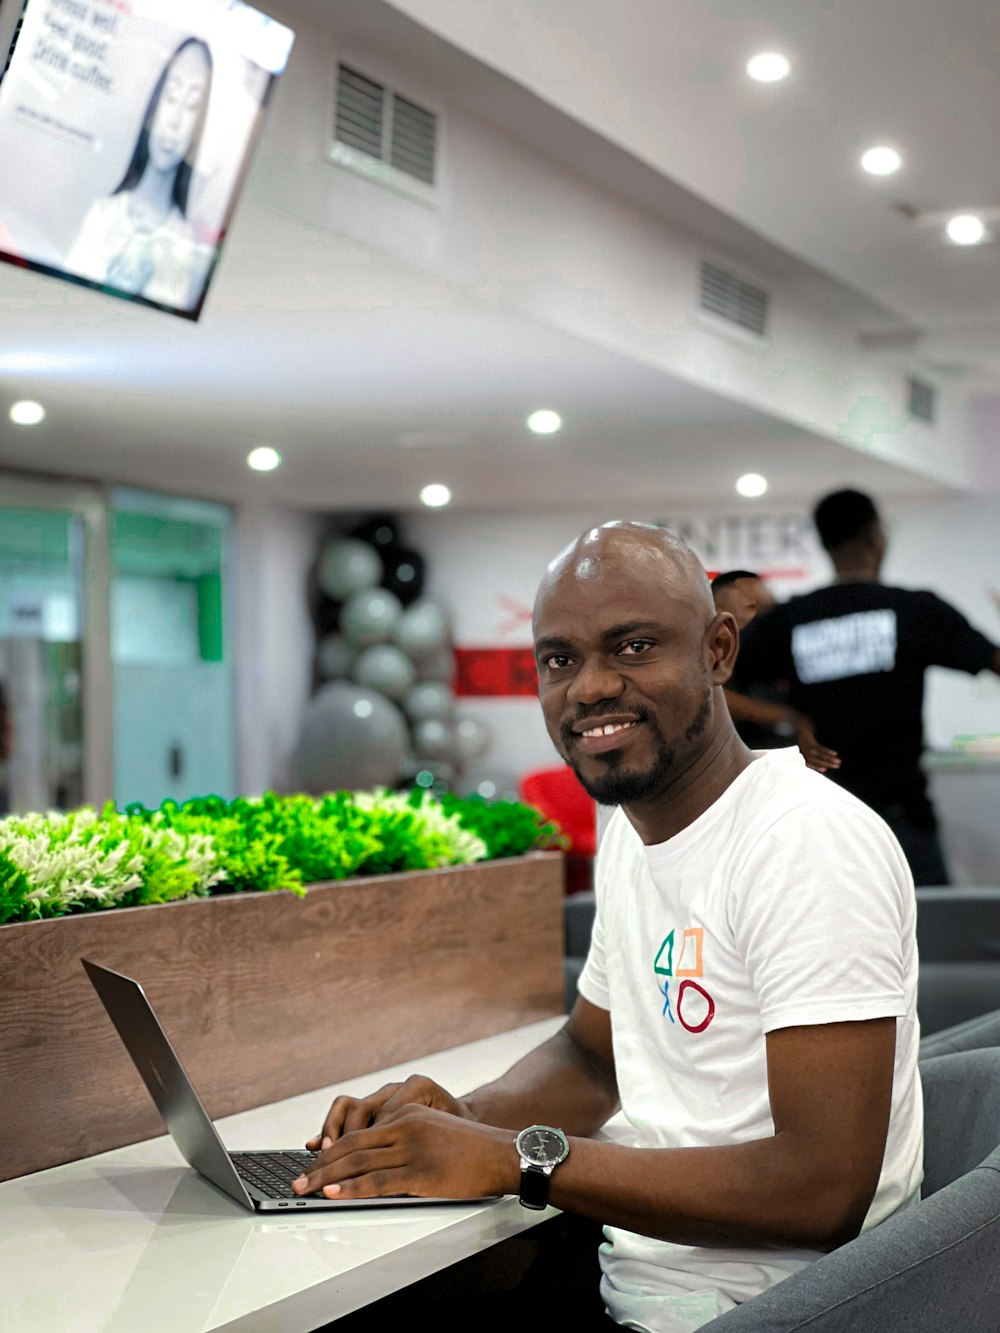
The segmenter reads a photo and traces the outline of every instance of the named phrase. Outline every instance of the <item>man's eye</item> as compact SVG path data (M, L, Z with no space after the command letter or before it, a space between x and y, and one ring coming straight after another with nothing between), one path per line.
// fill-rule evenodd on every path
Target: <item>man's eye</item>
M561 654L552 654L544 659L544 664L547 668L556 670L563 669L569 665L570 659L567 655Z
M637 655L646 651L651 645L651 641L645 640L631 640L623 644L620 649L620 653L627 655Z

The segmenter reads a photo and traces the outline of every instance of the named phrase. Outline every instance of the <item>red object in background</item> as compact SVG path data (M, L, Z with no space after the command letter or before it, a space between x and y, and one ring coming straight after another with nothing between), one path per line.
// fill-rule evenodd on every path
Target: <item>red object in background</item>
M593 888L593 860L596 853L596 803L586 792L568 765L561 767L530 772L521 779L519 789L522 800L538 809L545 818L555 821L569 841L566 857L565 889L568 894Z
M596 803L586 792L570 767L562 767L535 771L524 775L519 785L522 799L542 812L545 817L555 821L570 841L569 851L576 855L593 857L596 852Z
M455 648L455 669L454 692L458 697L496 697L537 696L538 683L533 650L529 648Z

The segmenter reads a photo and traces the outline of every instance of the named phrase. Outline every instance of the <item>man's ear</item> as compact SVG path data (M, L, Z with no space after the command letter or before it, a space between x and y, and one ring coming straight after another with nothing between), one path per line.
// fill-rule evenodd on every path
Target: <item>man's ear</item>
M739 651L739 631L735 617L730 612L719 612L711 623L706 633L706 647L711 678L714 685L725 685L731 677Z

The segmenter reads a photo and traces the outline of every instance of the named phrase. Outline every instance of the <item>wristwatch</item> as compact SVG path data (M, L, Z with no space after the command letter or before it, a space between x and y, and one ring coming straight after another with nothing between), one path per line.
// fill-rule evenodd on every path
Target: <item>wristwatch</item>
M519 1201L523 1207L535 1210L542 1210L548 1205L549 1180L554 1168L566 1159L569 1153L569 1142L561 1130L549 1126L534 1125L520 1131L514 1141L520 1156L521 1173Z

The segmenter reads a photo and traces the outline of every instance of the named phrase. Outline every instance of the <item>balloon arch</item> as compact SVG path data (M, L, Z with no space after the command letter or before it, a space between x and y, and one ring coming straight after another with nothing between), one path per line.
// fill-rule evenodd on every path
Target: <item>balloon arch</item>
M396 518L381 514L322 541L310 578L310 606L316 634L312 697L306 707L292 759L293 778L303 789L314 792L416 784L440 791L459 783L464 768L487 752L492 737L479 719L458 709L452 687L454 664L450 618L442 604L424 597L425 561L404 543Z

